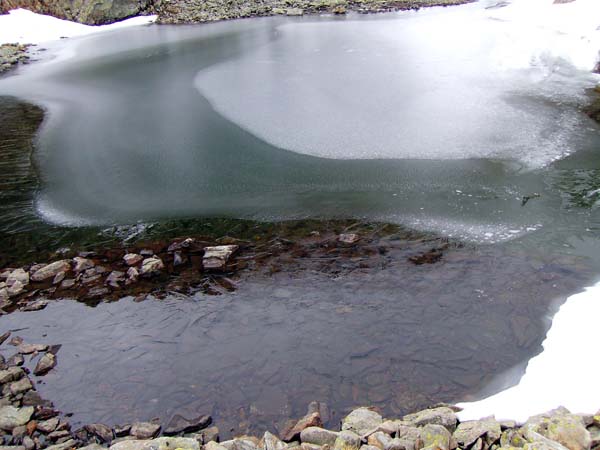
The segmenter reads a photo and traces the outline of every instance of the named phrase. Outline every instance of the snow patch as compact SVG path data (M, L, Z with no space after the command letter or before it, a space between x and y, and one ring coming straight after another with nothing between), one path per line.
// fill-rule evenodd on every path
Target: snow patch
M45 15L39 14L23 9L15 9L4 15L0 15L0 43L38 44L44 42L52 41L67 37L82 36L100 32L111 31L127 27L143 25L154 22L157 16L139 16L119 22L107 25L93 26L81 24Z
M592 414L597 411L600 404L600 392L597 388L597 375L600 370L600 360L595 357L593 343L596 339L597 322L600 315L600 282L581 293L572 296L561 306L543 343L543 352L530 360L524 375L517 385L499 393L479 401L457 405L465 409L458 414L461 421L474 420L493 415L498 419L510 419L523 422L533 415L548 411L559 406L564 406L574 413L585 413Z

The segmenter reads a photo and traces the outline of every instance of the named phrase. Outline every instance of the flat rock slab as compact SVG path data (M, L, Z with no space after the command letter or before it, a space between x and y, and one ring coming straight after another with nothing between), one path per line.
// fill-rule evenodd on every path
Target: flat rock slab
M220 269L224 268L228 261L231 256L238 250L239 246L235 245L223 245L221 246L217 246L207 247L203 250L205 251L203 258L203 265L205 269Z
M161 437L153 440L128 440L122 441L111 446L109 450L172 450L176 449L187 450L200 450L200 446L197 440L192 438Z
M12 431L16 427L25 425L30 419L34 412L34 408L30 406L31 407L16 408L12 406L5 406L0 409L0 429L8 431Z

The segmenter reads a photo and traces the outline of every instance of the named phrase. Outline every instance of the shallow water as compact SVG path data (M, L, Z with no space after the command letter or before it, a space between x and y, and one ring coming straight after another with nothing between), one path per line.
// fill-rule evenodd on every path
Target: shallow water
M595 281L600 270L598 196L600 127L579 111L596 79L575 62L537 49L540 40L565 36L546 28L521 45L522 29L484 2L460 7L364 17L271 18L196 26L150 26L55 44L51 49L59 58L34 65L0 80L0 95L16 96L47 107L48 113L32 158L40 180L20 190L1 179L11 213L0 216L3 250L19 240L43 248L78 242L107 226L183 218L229 217L274 220L302 217L349 217L400 223L469 243L445 255L441 263L423 267L407 265L400 251L390 267L332 278L314 272L282 273L271 278L251 277L232 295L103 304L93 310L73 302L59 302L38 313L17 313L0 319L0 324L31 340L63 344L57 370L38 388L78 422L166 418L177 409L212 414L234 432L275 427L284 417L301 415L311 400L326 401L337 415L356 404L376 404L392 415L440 401L472 400L518 381L527 360L540 351L551 315L565 298ZM3 139L0 146L16 155L28 146Z

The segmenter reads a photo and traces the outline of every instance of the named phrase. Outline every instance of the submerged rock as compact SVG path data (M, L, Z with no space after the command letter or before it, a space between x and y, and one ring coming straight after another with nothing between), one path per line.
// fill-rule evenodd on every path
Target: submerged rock
M84 429L91 434L99 438L102 442L106 443L110 443L113 439L113 432L111 428L106 425L99 423L85 425Z
M210 415L202 415L192 419L188 419L176 413L171 419L163 431L164 435L173 435L186 432L194 432L206 427L211 423L212 419Z

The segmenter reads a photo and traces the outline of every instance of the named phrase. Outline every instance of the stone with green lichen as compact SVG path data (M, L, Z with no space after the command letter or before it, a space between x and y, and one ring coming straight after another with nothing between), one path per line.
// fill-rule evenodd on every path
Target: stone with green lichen
M549 440L560 444L570 450L589 450L591 447L591 437L589 432L585 427L583 420L580 416L571 413L565 408L561 407L543 414L531 417L523 427L523 433L530 443L535 443L539 435Z
M500 423L493 418L487 418L479 420L463 422L459 424L454 433L453 436L459 446L465 448L470 446L480 438L484 438L488 445L500 440L502 434L501 431Z
M430 424L426 424L420 431L420 439L424 447L434 447L443 450L449 450L456 447L456 445L451 445L452 436L448 430L442 425Z

